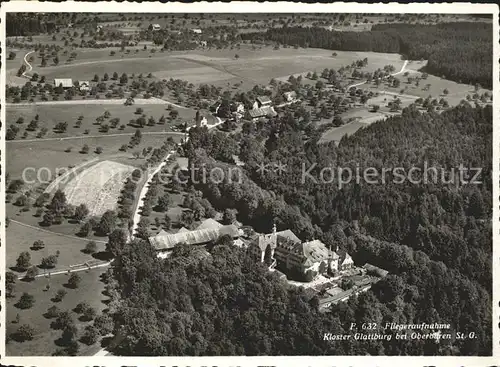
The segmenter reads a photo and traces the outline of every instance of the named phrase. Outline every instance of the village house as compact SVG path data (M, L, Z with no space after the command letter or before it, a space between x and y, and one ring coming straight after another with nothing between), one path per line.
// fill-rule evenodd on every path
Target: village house
M263 108L266 107L270 107L272 106L272 102L270 98L267 96L260 96L256 98L256 100L253 105L253 109Z
M161 29L161 26L158 24L153 24L152 26L152 30L155 31L157 31Z
M72 79L68 78L64 78L66 79L54 79L54 87L57 87L62 86L62 88L66 89L74 87L73 86L73 84Z
M267 96L258 96L252 107L248 112L248 116L251 120L255 121L263 117L274 117L278 115L272 106L272 100Z
M201 115L199 111L196 112L195 123L196 127L201 127L206 126L208 125L208 121L206 117Z
M283 95L286 102L288 103L296 101L297 97L297 95L295 91L288 91L290 92L285 92Z
M192 32L196 34L202 34L202 30L200 29L191 29Z
M84 91L90 91L92 87L89 81L78 81L79 90L83 92Z
M189 230L183 227L176 233L169 233L163 230L156 235L149 238L149 243L155 248L158 257L163 258L167 257L169 252L177 245L182 243L190 245L204 245L216 241L220 236L228 235L234 240L238 239L243 233L234 225L223 225L212 219L206 219L194 230Z

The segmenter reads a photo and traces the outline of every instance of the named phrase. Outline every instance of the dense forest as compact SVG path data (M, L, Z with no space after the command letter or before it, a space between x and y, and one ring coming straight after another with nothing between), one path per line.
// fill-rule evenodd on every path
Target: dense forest
M6 19L6 32L7 36L25 36L36 35L53 32L56 28L56 23L53 21L47 21L46 16L42 14L32 13L9 13Z
M289 287L261 265L257 263L241 249L232 245L229 238L221 237L207 256L198 248L182 245L175 248L171 257L160 261L148 243L136 241L124 246L118 255L112 270L120 292L120 301L114 308L115 332L122 336L121 342L111 351L116 355L166 356L177 355L199 356L226 355L487 355L491 353L491 303L488 293L469 280L440 262L433 261L421 251L416 252L405 246L382 242L354 232L347 238L356 243L355 261L368 259L393 273L375 285L371 291L334 306L326 313L318 312L318 299L305 293L302 288ZM447 323L452 325L450 332L476 332L477 338L462 340L443 340L439 343L429 340L414 340L402 342L375 340L330 342L323 339L324 333L349 334L350 322L384 324L390 322L407 324L424 322ZM389 330L377 329L379 334L394 334Z
M162 261L155 258L153 250L145 243L123 245L113 269L121 300L115 314L116 326L128 336L115 353L127 355L318 355L328 354L443 355L487 355L491 353L491 254L492 250L491 205L491 185L492 107L473 107L464 103L444 113L422 113L412 107L404 109L402 116L378 122L335 144L318 145L315 134L304 138L308 129L291 115L262 124L245 123L241 133L230 135L221 133L209 134L204 127L192 129L190 142L184 147L192 165L205 164L208 169L217 165L228 175L232 153L237 153L246 165L241 177L219 182L192 183L217 209L236 208L241 221L263 231L269 231L274 220L279 229L291 229L303 239L320 238L328 245L349 252L357 264L371 263L389 271L390 275L376 284L371 291L334 306L326 313L318 312L318 300L299 289L287 287L224 237L210 250L211 256L200 256L200 249L180 246L169 259ZM482 168L481 185L433 182L423 184L397 183L387 179L385 184L351 183L340 188L335 184L320 184L301 180L302 163L339 167L421 167L426 163L449 171L460 165ZM347 333L350 322L450 323L453 331L474 332L478 338L446 341L417 341L397 343L387 341L327 342L322 337L324 332ZM287 165L287 173L260 175L256 169L260 162L271 164L277 160Z
M493 36L491 24L478 22L473 23L463 22L453 22L434 25L412 24L378 24L373 26L371 31L351 32L330 31L324 28L316 27L286 27L269 29L265 32L243 34L242 39L257 41L269 40L292 46L311 47L345 51L367 51L402 54L404 58L412 60L424 59L429 61L424 71L462 83L478 83L487 88L492 88L492 58Z

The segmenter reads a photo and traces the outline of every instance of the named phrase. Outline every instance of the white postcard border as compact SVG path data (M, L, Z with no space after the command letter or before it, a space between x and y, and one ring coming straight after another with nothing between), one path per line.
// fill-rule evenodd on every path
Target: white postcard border
M338 356L262 357L15 357L5 356L5 307L1 307L0 321L2 326L0 334L0 352L2 364L11 365L56 367L61 366L142 366L146 367L173 366L261 366L267 365L280 366L351 366L378 365L382 366L403 364L407 367L428 365L449 366L482 366L498 364L500 360L500 332L499 328L500 314L500 254L496 246L500 239L500 198L499 182L500 146L498 122L499 118L499 63L494 61L493 66L493 233L493 302L492 306L493 340L493 357L405 357ZM405 4L394 3L380 4L346 3L312 4L281 2L269 3L245 2L217 3L202 2L196 3L175 3L161 4L152 2L148 3L110 2L89 3L68 1L63 3L14 1L1 4L0 42L3 51L1 57L2 65L6 64L5 45L5 13L10 12L90 12L95 9L100 13L190 13L255 13L259 12L268 13L414 13L493 14L494 40L493 44L494 60L499 60L499 7L494 4L446 3L442 4L419 3ZM0 77L1 86L0 99L2 101L1 118L3 128L1 132L1 181L3 186L5 179L5 130L7 125L5 118L5 89L6 71L2 66ZM5 190L2 186L0 205L1 228L0 233L0 273L2 277L2 290L5 289L4 279L5 269ZM5 292L1 292L1 305L5 305Z

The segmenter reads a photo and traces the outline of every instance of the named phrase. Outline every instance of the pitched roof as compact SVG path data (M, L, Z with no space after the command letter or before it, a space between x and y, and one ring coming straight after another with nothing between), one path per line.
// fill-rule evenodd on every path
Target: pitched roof
M64 78L66 79L54 79L54 85L57 87L62 84L62 87L69 88L73 86L72 79L68 78Z
M300 243L301 241L291 230L287 229L287 230L276 232L276 235L279 237L284 238L296 243Z
M317 262L329 259L330 257L330 252L326 246L319 240L315 240L311 241L302 243L302 252L306 259L305 265L312 265Z
M278 114L274 111L273 107L267 106L266 107L256 108L258 109L253 109L249 110L249 113L252 118L256 118L260 117L269 116L273 117L277 115Z
M192 245L207 243L215 240L224 235L228 235L234 238L239 237L240 233L235 225L226 225L216 229L199 229L192 231L184 231L179 233L158 235L149 238L149 241L156 250L166 250L171 249L180 243L184 243Z
M223 225L211 218L207 218L209 219L205 219L196 229L198 230L203 229L219 229L224 226Z
M181 228L176 232L179 233L189 232L189 230L187 228L183 227ZM162 235L168 234L167 235L170 233L165 233L163 234Z
M271 103L271 101L269 97L267 96L260 96L256 98L259 103L263 104L267 103Z

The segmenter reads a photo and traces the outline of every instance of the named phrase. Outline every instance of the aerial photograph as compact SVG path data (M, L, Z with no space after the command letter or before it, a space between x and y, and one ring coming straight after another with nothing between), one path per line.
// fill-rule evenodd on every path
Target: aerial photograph
M493 128L493 67L494 23L492 14L334 13L185 13L7 12L5 26L4 135L5 235L4 312L5 354L13 356L492 356Z

